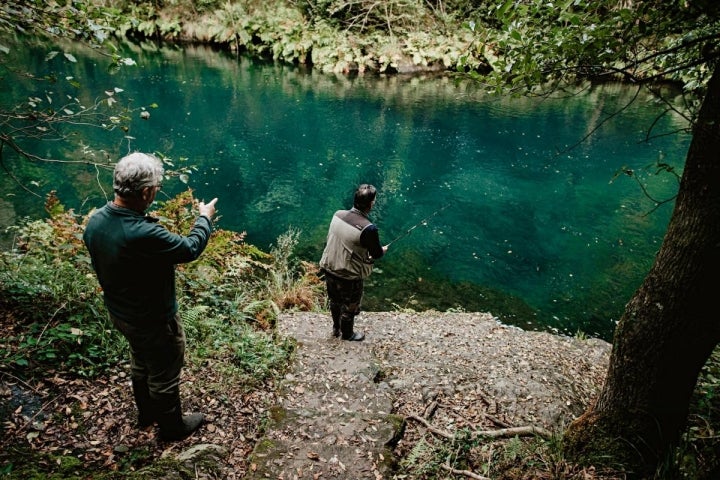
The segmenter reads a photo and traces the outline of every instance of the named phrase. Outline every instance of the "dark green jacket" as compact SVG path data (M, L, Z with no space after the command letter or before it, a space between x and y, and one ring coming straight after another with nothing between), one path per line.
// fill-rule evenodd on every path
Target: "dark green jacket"
M200 216L188 236L174 234L158 224L156 219L108 202L105 206L93 213L88 222L83 237L104 294L104 301L110 314L130 324L141 326L153 322L163 322L174 315L178 308L175 290L175 264L191 262L198 258L207 245L212 226L211 219Z

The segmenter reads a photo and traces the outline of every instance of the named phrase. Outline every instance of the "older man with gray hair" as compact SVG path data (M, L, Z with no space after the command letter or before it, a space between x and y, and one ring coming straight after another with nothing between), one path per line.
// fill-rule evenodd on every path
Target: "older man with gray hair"
M161 187L164 172L162 164L155 156L137 152L120 159L114 170L114 199L90 215L83 238L104 294L104 301L113 323L129 342L131 355L131 378L134 397L138 412L138 426L145 428L157 422L160 428L160 438L169 441L184 439L201 426L204 418L201 413L182 414L179 390L179 382L185 354L185 337L178 313L175 286L175 264L190 262L198 258L205 248L211 233L217 197L208 203L199 202L199 216L189 234L185 236L172 233L157 223L158 219L145 215Z

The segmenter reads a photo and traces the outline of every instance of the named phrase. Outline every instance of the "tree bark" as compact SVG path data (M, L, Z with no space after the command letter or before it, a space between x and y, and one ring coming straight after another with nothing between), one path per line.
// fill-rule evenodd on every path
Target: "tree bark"
M569 426L565 436L565 453L571 458L584 463L608 464L607 458L612 458L633 477L651 476L677 443L686 425L689 403L701 369L720 340L720 320L717 314L720 270L720 68L715 68L695 126L675 206L664 241L649 273L628 304L615 332L607 379L596 404Z

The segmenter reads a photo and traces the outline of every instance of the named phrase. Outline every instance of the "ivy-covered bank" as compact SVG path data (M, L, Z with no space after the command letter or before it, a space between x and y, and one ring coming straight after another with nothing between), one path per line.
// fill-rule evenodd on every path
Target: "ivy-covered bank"
M702 38L707 34L700 25L696 33L682 32L664 37L652 36L652 18L648 17L648 6L624 2L582 2L567 0L555 2L500 0L488 2L481 0L231 0L81 0L50 2L39 0L20 0L0 7L0 28L11 31L33 32L85 41L114 55L114 48L106 41L114 37L179 43L192 42L214 45L234 52L312 68L328 73L346 74L379 73L461 72L472 76L498 92L531 90L552 81L571 82L578 79L652 80L662 71L662 80L680 84L689 92L702 92L708 71L702 68L663 70L669 53L684 58L673 45L688 38ZM640 47L632 51L632 58L643 58L653 68L635 70L630 78L619 69L604 72L592 51L599 49L610 55L617 50L623 51L632 40L640 42ZM620 26L636 25L643 34L639 40ZM573 63L577 57L589 61L580 68ZM118 63L130 60L115 56ZM694 65L693 58L688 58L688 65Z

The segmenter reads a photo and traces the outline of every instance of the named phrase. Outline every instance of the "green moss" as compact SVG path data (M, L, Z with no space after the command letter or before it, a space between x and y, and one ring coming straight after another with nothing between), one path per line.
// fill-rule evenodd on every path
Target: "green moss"
M288 415L288 411L283 408L278 406L274 406L268 410L270 419L273 422L277 424L281 423L287 419Z
M12 459L0 458L3 466L0 470L0 478L11 480L53 480L60 479L71 480L87 478L88 471L79 458L69 455L51 455L32 451L25 448L20 449L14 449L10 452L3 452L12 455Z
M386 442L386 446L391 448L396 446L397 444L403 437L407 422L403 416L394 414L389 414L385 418L390 424L392 428L393 434L392 438Z
M267 438L263 438L256 446L252 455L265 454L274 450L275 450L276 444L275 442Z

